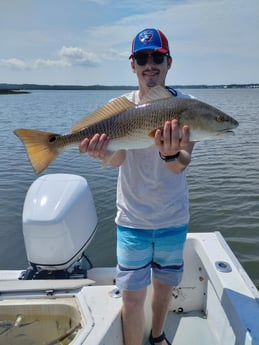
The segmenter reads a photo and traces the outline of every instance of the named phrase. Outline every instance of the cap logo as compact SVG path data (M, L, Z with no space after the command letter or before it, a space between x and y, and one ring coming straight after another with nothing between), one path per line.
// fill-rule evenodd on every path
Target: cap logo
M151 40L152 42L153 36L153 32L149 30L150 31L144 31L139 34L139 39L141 43L146 44L148 44Z

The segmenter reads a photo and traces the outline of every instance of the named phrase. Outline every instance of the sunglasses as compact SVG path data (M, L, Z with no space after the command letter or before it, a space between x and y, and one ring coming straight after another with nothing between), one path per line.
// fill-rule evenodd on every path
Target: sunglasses
M151 54L145 53L140 53L135 55L134 58L136 61L138 65L143 66L147 64L149 56L151 56L155 64L162 64L164 61L164 57L167 55L162 53L156 52L155 52Z

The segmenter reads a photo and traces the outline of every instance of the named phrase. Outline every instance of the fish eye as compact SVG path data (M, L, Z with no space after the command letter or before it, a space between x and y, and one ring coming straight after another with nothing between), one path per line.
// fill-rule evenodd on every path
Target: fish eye
M219 115L216 117L216 121L219 122L224 122L225 120L224 116L223 115Z

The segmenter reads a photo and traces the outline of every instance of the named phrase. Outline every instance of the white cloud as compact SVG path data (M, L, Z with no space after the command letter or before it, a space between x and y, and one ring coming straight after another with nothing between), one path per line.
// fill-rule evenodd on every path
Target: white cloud
M29 66L33 69L50 68L63 67L67 67L71 65L62 59L58 60L44 59L42 58L38 58L31 61L32 62L27 62L28 66Z
M78 65L91 66L95 66L98 64L98 60L97 56L93 53L92 52L88 52L78 47L67 47L63 46L60 50L58 54L61 57L61 61L64 61L68 63L68 65Z
M29 69L35 69L33 70L44 68L58 68L78 66L90 67L94 67L98 65L98 59L96 55L92 52L88 52L78 47L67 47L63 46L58 52L59 59L51 59L37 58L25 60L20 59L16 58L4 59L0 59L0 66L8 68L16 69L20 70Z
M16 69L21 69L23 70L27 68L27 63L23 60L15 58L11 58L9 59L0 59L0 66L13 68Z

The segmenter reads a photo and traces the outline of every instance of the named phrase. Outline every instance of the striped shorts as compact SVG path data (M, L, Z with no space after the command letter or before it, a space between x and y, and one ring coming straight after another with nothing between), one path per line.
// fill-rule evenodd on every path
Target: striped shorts
M184 225L161 229L148 230L128 228L117 225L117 272L116 285L123 290L138 290L148 286L151 282L151 271L153 277L171 286L178 286L181 280L183 272L183 251L186 238L188 224Z

